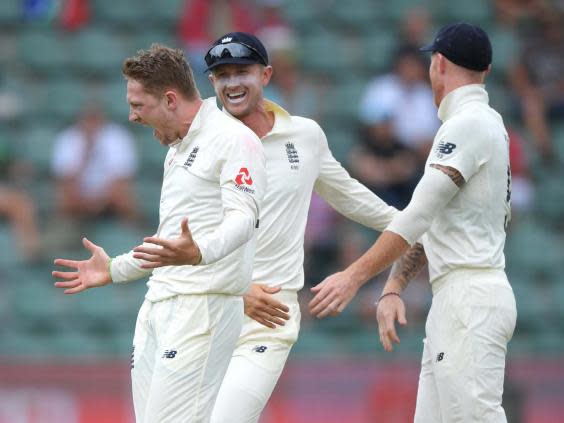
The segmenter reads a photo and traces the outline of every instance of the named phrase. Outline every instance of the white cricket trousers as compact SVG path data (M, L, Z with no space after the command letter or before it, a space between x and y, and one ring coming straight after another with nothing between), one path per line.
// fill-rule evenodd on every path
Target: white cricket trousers
M502 398L507 345L513 334L517 316L514 294L504 272L497 270L455 270L432 284L433 300L426 324L426 331L414 423L507 423L502 403Z
M257 422L271 395L282 372L291 349L298 337L301 316L296 291L282 291L273 295L278 300L288 306L290 318L284 326L277 326L274 330L264 326L246 316L242 331L217 397L211 420L212 423L253 423Z
M206 294L202 295L180 295L157 302L144 301L138 316L133 343L132 364L131 374L134 407L137 423L208 423L219 388L226 371L242 327L243 317L243 302L241 297L225 295Z

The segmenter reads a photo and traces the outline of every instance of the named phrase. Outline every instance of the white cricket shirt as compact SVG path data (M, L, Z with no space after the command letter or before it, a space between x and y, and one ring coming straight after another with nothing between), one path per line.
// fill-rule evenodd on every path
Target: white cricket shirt
M252 280L256 283L262 283L272 286L280 286L286 290L300 290L304 283L303 261L304 257L304 235L312 192L314 190L339 212L352 220L382 232L390 222L397 210L386 203L352 177L333 156L329 149L326 137L323 131L315 121L301 117L292 116L275 103L265 100L265 108L275 114L275 121L272 130L262 138L267 164L267 189L262 206Z
M241 295L247 291L251 281L252 262L255 251L256 230L261 202L264 194L266 178L263 147L257 136L239 121L221 112L217 107L215 98L204 100L184 139L170 147L164 165L164 174L160 205L160 221L156 237L172 239L180 236L182 219L187 216L192 234L201 251L203 259L201 264L196 266L170 266L154 269L148 283L149 288L146 298L151 301L157 301L180 294L203 294L207 293ZM131 252L114 258L111 265L111 275L114 282L128 281L151 274L151 270L140 269L141 260L134 259Z
M438 115L443 123L436 135L426 166L426 172L431 164L439 164L457 169L466 181L455 196L434 218L430 228L422 238L428 260L431 283L454 269L504 269L505 263L503 250L506 236L505 227L510 217L510 201L511 186L508 135L501 116L489 106L489 97L483 85L473 84L461 87L448 94L439 105Z

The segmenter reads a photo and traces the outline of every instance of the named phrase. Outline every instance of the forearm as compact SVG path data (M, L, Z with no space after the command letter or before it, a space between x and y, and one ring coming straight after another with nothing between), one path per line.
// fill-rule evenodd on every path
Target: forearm
M133 257L134 251L114 257L109 264L109 271L111 278L114 283L125 283L144 278L152 274L153 269L146 269L141 267L146 261L139 259ZM149 246L150 244L143 243L144 246Z
M255 224L253 217L239 210L232 210L227 212L220 226L210 234L199 239L194 239L199 248L202 258L200 264L204 265L213 263L225 257L247 242L252 238Z
M345 271L359 288L369 280L383 271L387 268L403 254L409 247L407 241L397 234L386 230L380 236L371 248L362 256L347 268Z
M412 247L392 265L391 272L382 292L384 294L391 292L402 293L410 282L421 270L427 263L427 258L422 243L417 243Z

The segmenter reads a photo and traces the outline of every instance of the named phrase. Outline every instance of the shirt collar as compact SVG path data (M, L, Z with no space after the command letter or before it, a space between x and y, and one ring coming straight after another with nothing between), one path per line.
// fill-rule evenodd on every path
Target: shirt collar
M273 127L267 135L271 135L278 132L284 132L287 126L287 125L291 124L291 116L286 110L276 103L270 100L264 99L264 104L265 110L274 114L275 118Z
M459 87L445 96L441 102L438 109L438 116L442 123L446 121L467 104L471 102L478 102L488 104L489 102L489 97L484 84L470 84Z
M186 135L183 139L171 145L172 146L179 146L185 142L183 141L187 141L187 145L193 137L198 134L201 129L205 125L207 116L215 109L217 109L216 97L211 97L206 99L202 100L202 103L192 122Z
M274 133L284 131L286 125L289 125L291 122L291 116L286 110L276 103L267 99L263 99L264 108L268 112L272 112L275 117L273 126L269 133L266 136L270 135ZM232 117L235 118L229 113L225 107L222 108L223 112Z

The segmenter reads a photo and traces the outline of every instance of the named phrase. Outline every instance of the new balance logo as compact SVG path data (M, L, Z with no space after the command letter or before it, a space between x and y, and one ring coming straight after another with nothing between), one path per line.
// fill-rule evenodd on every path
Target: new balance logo
M436 362L439 362L443 360L444 356L444 352L442 352L438 354L437 353Z
M191 167L194 162L194 161L199 150L199 147L194 147L184 164L185 167Z
M135 346L133 346L132 349L130 363L130 368L133 369L134 367L134 356Z
M299 159L298 152L292 142L289 142L285 144L286 150L286 152L290 166L292 170L298 170L299 168Z
M437 151L439 155L446 155L451 154L456 147L456 144L441 141L438 146Z
M263 353L267 350L267 346L257 346L253 348L253 351L259 353Z
M175 350L166 350L163 355L162 358L164 358L171 359L176 357L177 351Z

